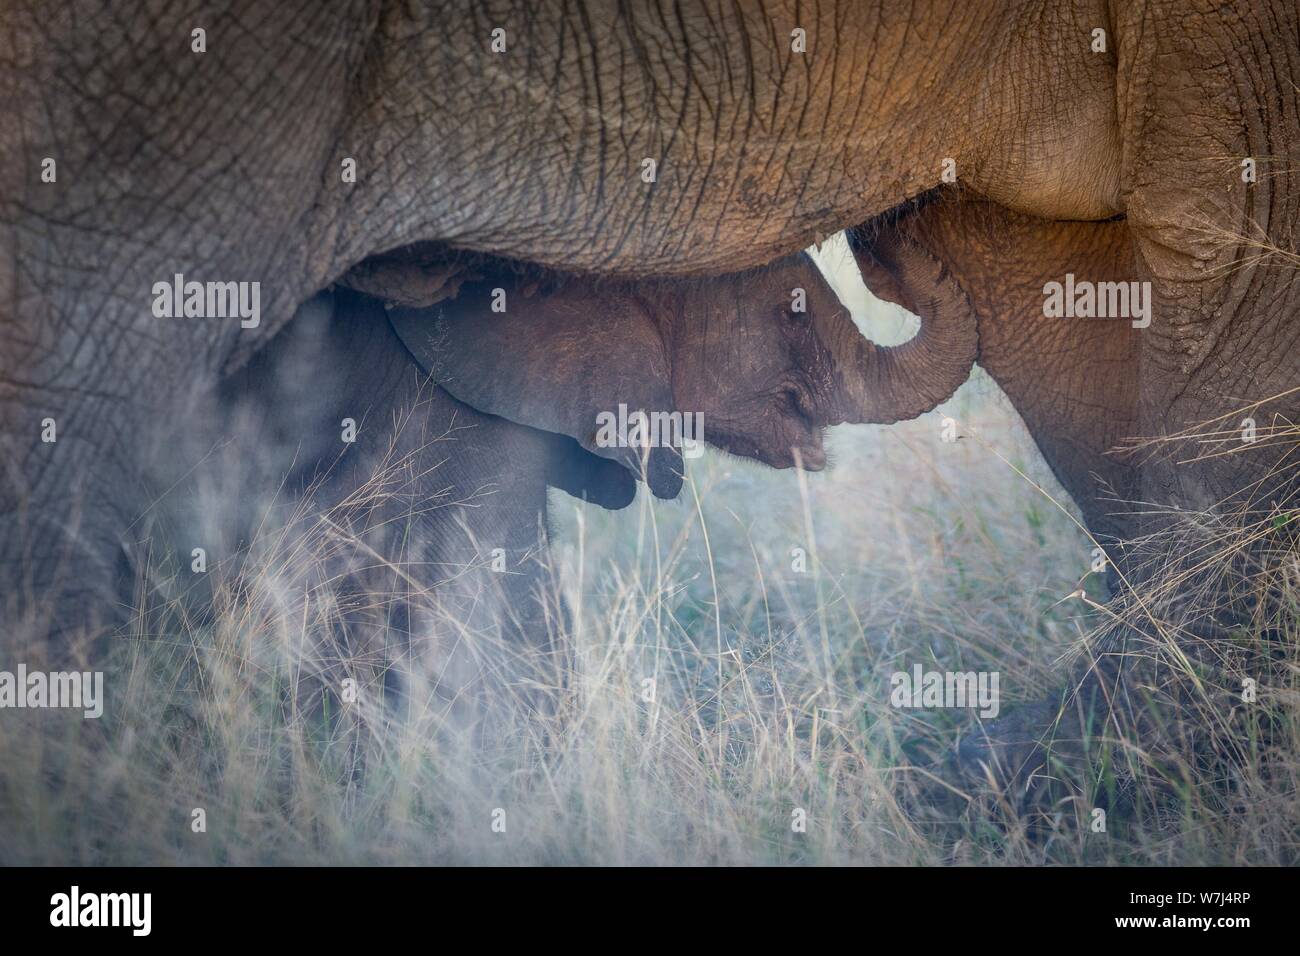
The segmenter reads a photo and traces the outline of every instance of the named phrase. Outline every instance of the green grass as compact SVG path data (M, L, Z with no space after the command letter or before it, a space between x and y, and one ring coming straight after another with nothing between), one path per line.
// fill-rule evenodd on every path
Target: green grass
M1170 663L1157 673L1204 680L1193 694L1153 693L1153 709L1166 727L1219 727L1216 735L1168 734L1158 750L1140 735L1100 734L1081 765L1060 768L1064 797L1029 810L993 788L964 785L944 768L956 740L978 724L971 710L896 710L889 705L890 675L920 662L930 669L999 671L1003 710L1059 689L1084 638L1106 624L1107 614L1071 597L1087 574L1093 545L1059 502L1066 502L998 390L979 373L942 410L902 426L841 428L831 434L832 470L820 475L771 471L712 452L694 464L682 498L607 513L558 495L552 499L554 588L571 610L570 666L541 656L514 662L515 683L493 690L480 727L434 690L437 675L419 666L405 707L382 701L389 633L340 650L325 637L341 610L327 588L286 584L273 547L256 586L219 588L216 621L188 621L177 607L155 608L111 648L106 715L96 722L51 711L0 714L0 863L969 864L1223 864L1296 862L1300 820L1295 629L1264 649L1260 633L1241 631L1239 653L1269 656L1257 704L1245 707L1206 688L1233 688L1232 666ZM523 652L494 645L492 634L463 634L485 660L499 662ZM949 445L939 440L944 413L979 433ZM1110 796L1106 833L1089 829L1096 793ZM361 702L343 704L336 683L346 673L362 685ZM519 672L550 688L551 707L537 713L535 688L517 683ZM195 807L206 811L206 833L191 829ZM1293 624L1297 581L1285 585ZM806 814L806 832L791 829L795 810ZM806 571L793 568L792 549L804 550ZM505 833L492 830L495 810L504 810Z

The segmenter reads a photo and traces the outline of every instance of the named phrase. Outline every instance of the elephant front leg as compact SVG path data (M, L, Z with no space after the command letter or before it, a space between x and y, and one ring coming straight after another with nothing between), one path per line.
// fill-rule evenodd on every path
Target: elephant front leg
M985 202L940 202L929 206L903 227L940 257L966 291L979 318L980 363L1011 400L1047 464L1081 509L1089 537L1077 553L1080 577L1104 567L1113 594L1123 590L1125 555L1120 543L1134 533L1131 501L1136 497L1139 477L1132 463L1112 453L1137 428L1138 330L1128 318L1054 314L1043 291L1056 283L1092 287L1131 282L1137 278L1126 224L1119 221L1099 223L1051 222L1030 218ZM1061 763L1080 764L1098 737L1116 730L1118 658L1101 654L1063 672L1061 689L1050 697L1012 709L963 737L952 754L959 776L978 788L991 784L1020 801L1059 793ZM1085 600L1105 601L1102 589L1085 583Z
M1080 507L1092 541L1084 547L1101 546L1113 600L1093 618L1100 626L1081 662L1066 677L1060 693L986 723L963 740L953 755L964 775L977 784L991 780L1021 796L1051 794L1062 762L1080 765L1101 739L1125 738L1149 747L1177 737L1148 717L1147 689L1189 678L1226 690L1232 674L1196 663L1213 661L1227 621L1195 613L1198 600L1220 602L1226 594L1209 569L1195 567L1208 553L1189 533L1224 529L1223 514L1198 523L1196 497L1178 494L1178 482L1201 482L1201 492L1226 501L1234 489L1268 487L1243 469L1247 458L1223 459L1221 444L1204 444L1202 434L1188 434L1177 456L1168 442L1135 448L1144 435L1174 433L1167 417L1213 396L1227 393L1200 380L1163 375L1144 355L1162 333L1168 304L1135 254L1129 223L1046 223L979 202L931 204L899 226L942 259L969 296L980 323L980 361L1016 406L1049 466ZM1096 314L1098 288L1138 287L1140 309L1126 316ZM1074 309L1048 310L1045 288L1072 289ZM1296 377L1287 363L1256 358L1256 366ZM1290 493L1276 483L1262 500L1284 503ZM1278 455L1277 432L1270 452L1261 415L1259 451ZM1174 696L1172 711L1193 709L1194 695ZM1273 459L1265 471L1281 482L1290 474ZM1081 576L1099 556L1079 551ZM1083 598L1094 603L1105 600L1088 584ZM1176 464L1177 458L1196 458L1208 449L1206 461ZM1220 376L1236 367L1219 365Z
M1224 638L1248 613L1268 621L1274 610L1253 591L1261 559L1295 554L1291 516L1297 510L1294 423L1300 419L1300 326L1291 319L1300 307L1295 226L1300 217L1294 145L1300 138L1294 98L1277 92L1295 89L1295 4L1265 1L1244 8L1175 0L1116 7L1117 97L1122 140L1119 198L1125 219L1102 223L1042 223L985 202L927 205L897 225L945 262L979 313L979 358L1019 410L1053 472L1079 504L1092 537L1106 544L1117 600L1106 612L1114 616L1066 693L987 725L958 748L959 763L1005 784L1047 779L1050 756L1083 753L1098 733L1123 734L1153 749L1159 739L1177 739L1180 716L1206 717L1217 727L1227 726L1221 691L1240 676L1224 668ZM1151 687L1162 693L1175 719L1172 738L1147 718ZM1051 283L1066 301L1049 310L1044 295Z
M10 653L32 661L34 655L73 656L82 644L93 645L124 622L129 590L122 587L131 508L122 502L122 491L139 486L126 471L108 460L76 427L89 417L80 409L44 409L35 401L27 408L48 410L48 414L15 416L14 425L27 431L0 435L0 451L9 468L0 470L0 586L0 606L5 622L3 644Z

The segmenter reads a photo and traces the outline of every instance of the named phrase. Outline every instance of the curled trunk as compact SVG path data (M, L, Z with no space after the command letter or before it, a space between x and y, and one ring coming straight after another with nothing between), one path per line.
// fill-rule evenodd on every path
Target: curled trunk
M858 423L891 423L917 417L947 400L968 377L978 354L978 327L969 299L943 264L915 242L892 232L882 235L869 246L855 241L854 252L868 287L876 296L898 303L921 318L921 328L913 338L899 346L887 347L871 342L853 326L843 322L827 332L825 339L837 373L835 404L838 421Z

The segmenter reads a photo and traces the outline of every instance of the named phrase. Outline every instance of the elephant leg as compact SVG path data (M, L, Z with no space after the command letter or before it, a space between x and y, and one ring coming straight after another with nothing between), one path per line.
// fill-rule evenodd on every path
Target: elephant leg
M1130 237L1124 222L1051 222L1018 214L992 203L943 197L898 222L896 228L940 260L967 295L978 322L979 364L991 375L1014 405L1053 473L1079 506L1089 532L1105 546L1134 530L1127 513L1140 483L1134 465L1113 453L1137 428L1138 330L1125 320L1052 317L1045 313L1045 284L1063 281L1068 272L1095 283L1132 280L1135 276ZM889 287L867 274L866 283L886 298L894 298ZM1091 555L1080 554L1081 569L1091 564Z
M98 639L125 622L131 593L118 587L157 495L169 487L151 476L147 462L178 463L167 432L193 411L209 416L219 377L265 347L303 301L369 252L388 245L388 220L342 215L352 185L340 180L348 102L374 31L361 3L340 4L327 15L308 17L285 5L235 5L224 24L187 24L173 15L123 16L95 4L73 4L61 18L48 18L37 5L5 5L5 51L0 66L9 109L0 136L4 185L0 194L0 608L7 621L5 643L27 633L35 644L64 648L79 634ZM155 286L171 284L179 273L188 281L244 284L259 291L255 317L158 311ZM71 68L82 53L95 63L96 80L60 92L42 78ZM391 184L397 173L371 167L361 177ZM207 45L202 52L187 46L196 27ZM186 55L180 74L168 66Z
M1132 282L1137 276L1126 222L1050 222L1018 214L992 203L943 197L915 211L895 227L940 259L968 296L979 327L979 362L1008 396L1052 471L1078 505L1092 540L1077 557L1081 579L1097 561L1096 547L1103 548L1112 591L1120 591L1129 562L1122 543L1138 532L1132 503L1139 494L1141 476L1133 461L1115 453L1138 429L1139 329L1126 319L1074 318L1047 314L1045 286L1073 275L1080 283ZM1102 655L1066 680L1063 694L1012 710L962 740L956 754L961 770L981 781L991 776L1003 785L1041 779L1048 750L1060 757L1079 753L1086 738L1097 735L1116 695L1117 659Z
M931 203L898 225L941 258L971 299L980 328L980 361L1014 403L1051 468L1079 505L1090 533L1107 551L1116 619L1098 644L1102 652L1069 680L1066 694L989 723L962 742L958 755L963 768L1007 783L1031 780L1043 769L1047 741L1056 755L1079 754L1085 740L1107 731L1139 736L1153 751L1165 731L1155 726L1139 698L1149 677L1168 688L1174 668L1198 668L1197 659L1215 660L1226 629L1267 608L1252 595L1233 592L1244 567L1264 553L1286 553L1285 534L1258 534L1296 506L1296 484L1286 439L1297 415L1297 328L1276 315L1297 308L1286 271L1268 262L1252 264L1240 289L1231 273L1192 289L1152 270L1153 260L1172 268L1178 261L1144 222L1050 223L1026 219L987 203ZM1067 274L1081 281L1142 283L1148 317L1100 319L1045 316L1045 284L1065 282ZM1197 334L1216 338L1197 366L1171 363L1170 343L1195 344ZM1216 554L1226 534L1259 539L1255 552L1231 542L1225 559ZM1244 442L1242 420L1255 414L1258 440ZM1220 690L1233 684L1222 664L1212 664ZM1281 230L1269 241L1285 249L1291 234ZM1206 309L1200 322L1186 307L1191 301Z
M98 648L103 638L121 623L129 593L120 586L126 575L128 546L134 535L131 516L139 513L136 503L115 492L138 486L129 456L102 456L103 431L97 430L93 444L74 430L92 417L62 401L47 401L26 406L40 409L40 416L14 416L15 430L0 437L0 562L0 613L6 622L3 644L7 651L31 662L48 653L73 659ZM110 422L114 407L105 401L99 408Z
M1077 683L1084 698L1128 723L1149 753L1185 732L1176 718L1191 713L1207 735L1231 734L1244 679L1268 682L1260 668L1267 652L1245 661L1227 638L1234 629L1266 639L1284 628L1286 614L1276 584L1297 553L1293 517L1300 502L1300 480L1294 459L1296 423L1300 418L1300 290L1294 280L1300 215L1294 144L1300 124L1292 99L1274 94L1295 84L1294 42L1300 23L1295 5L1263 3L1240 9L1207 3L1154 3L1117 9L1118 83L1124 157L1120 190L1125 222L1091 227L1125 230L1133 253L1119 272L1138 283L1146 312L1126 336L1129 374L1107 376L1129 413L1123 431L1106 439L1127 438L1125 454L1114 459L1131 476L1126 496L1141 503L1116 528L1132 544L1117 564L1125 583L1112 610L1122 617L1113 635L1125 658L1105 657ZM1011 371L998 368L997 350L1013 354L1012 344L986 332L981 322L981 358L1021 410L1050 462L1054 440L1039 433ZM1145 687L1159 687L1162 698L1177 701L1175 720L1156 728L1152 712L1139 704ZM1114 396L1072 392L1070 402L1080 408ZM990 738L1017 739L1017 728L990 728ZM1061 262L1079 276L1084 257L1073 253ZM1087 503L1063 476L1094 528ZM989 749L972 744L968 757Z
M1295 4L1260 3L1241 10L1204 2L1196 16L1179 6L1178 15L1165 17L1166 3L1125 10L1116 26L1127 55L1121 58L1120 93L1127 114L1122 189L1141 279L1151 285L1152 321L1140 338L1141 385L1138 435L1149 440L1142 469L1142 497L1165 511L1153 517L1149 530L1160 534L1181 521L1174 509L1250 523L1267 511L1283 512L1296 504L1298 488L1285 431L1300 413L1300 324L1294 321L1300 298L1295 272L1300 201L1295 146L1300 127L1293 97L1276 95L1276 89L1294 89L1297 69L1294 47L1300 20Z
M1141 498L1148 503L1142 531L1146 556L1133 575L1144 601L1139 614L1158 654L1193 658L1212 724L1230 729L1229 716L1240 712L1244 680L1268 686L1268 644L1294 626L1287 580L1295 577L1300 483L1296 459L1296 422L1300 420L1300 291L1296 274L1300 198L1296 147L1300 125L1294 96L1275 93L1296 88L1300 12L1294 4L1264 2L1239 8L1203 3L1126 8L1116 26L1122 50L1119 75L1126 159L1121 185L1140 278L1150 288L1151 324L1140 334L1139 442L1133 455L1141 464ZM1243 660L1242 644L1259 653Z

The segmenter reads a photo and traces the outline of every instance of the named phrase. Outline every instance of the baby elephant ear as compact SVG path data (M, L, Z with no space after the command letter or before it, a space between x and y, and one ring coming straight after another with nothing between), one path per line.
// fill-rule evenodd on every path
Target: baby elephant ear
M683 470L680 450L665 444L647 449L612 444L599 435L602 423L619 416L619 409L672 412L673 404L669 367L662 340L649 314L630 296L573 280L556 290L527 294L513 278L509 281L488 281L463 287L456 298L427 308L392 308L388 314L394 330L434 382L459 400L483 412L571 438L590 453L618 463L645 480L656 497L673 498L680 492Z

